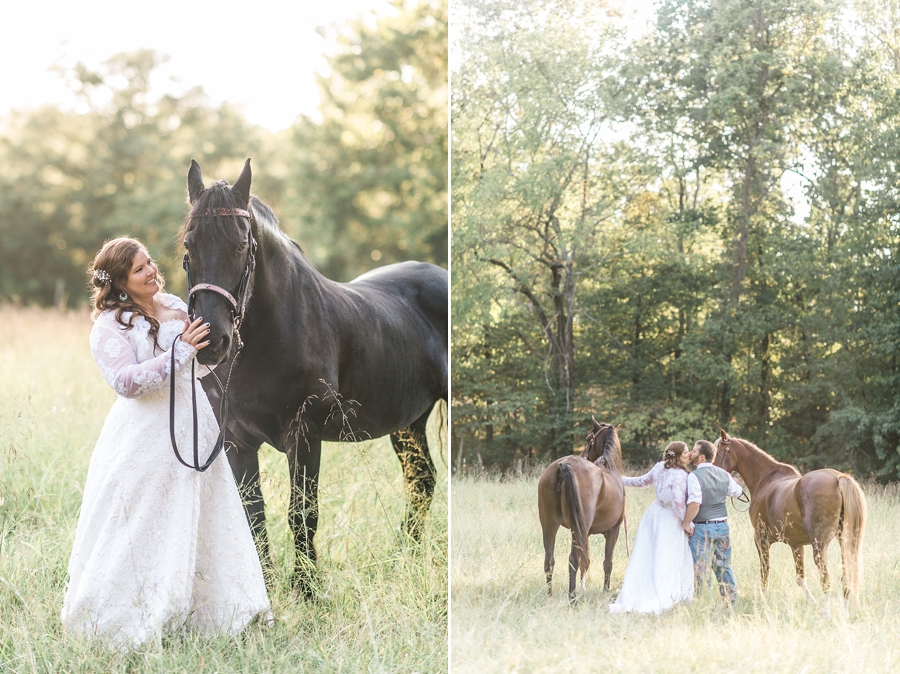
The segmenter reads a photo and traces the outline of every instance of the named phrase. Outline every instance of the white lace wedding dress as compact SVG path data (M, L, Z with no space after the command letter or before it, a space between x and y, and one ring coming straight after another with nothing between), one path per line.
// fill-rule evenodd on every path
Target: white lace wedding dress
M69 579L60 619L72 633L105 640L115 647L136 647L165 630L184 626L208 635L238 633L258 615L270 622L271 613L259 560L236 485L224 453L202 474L179 464L173 454L169 433L169 385L171 348L176 350L176 432L182 457L192 457L191 366L196 350L176 337L185 329L182 319L161 323L157 342L167 351L156 349L148 332L151 325L140 316L128 332L117 322L112 311L98 316L90 336L91 351L105 379L119 395L108 415L91 457L76 534L68 569ZM218 436L218 425L206 397L197 381L200 459L205 459ZM160 302L171 308L187 309L176 296L159 294Z
M666 469L663 462L659 462L647 474L637 477L623 477L625 486L642 487L655 486L656 499L647 509L641 519L621 590L615 602L609 606L612 613L633 612L658 614L679 602L692 600L694 592L693 562L687 536L682 527L686 504L688 473L679 468Z

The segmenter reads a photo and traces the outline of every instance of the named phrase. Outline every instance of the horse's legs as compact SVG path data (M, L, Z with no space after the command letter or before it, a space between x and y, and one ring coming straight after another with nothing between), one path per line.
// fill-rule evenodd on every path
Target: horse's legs
M804 545L791 545L792 554L794 559L797 581L798 585L804 590L808 598L812 603L816 603L815 599L808 587L805 577Z
M579 555L577 550L577 546L574 535L573 536L572 545L569 560L569 598L572 605L577 604L576 591L576 585L577 573L579 565ZM582 580L584 584L584 571L582 574Z
M830 619L830 579L827 564L826 554L828 545L830 543L830 539L822 544L818 539L814 539L812 544L813 550L814 561L820 573L821 583L825 597L823 613L826 618Z
M292 586L299 592L308 598L312 598L313 592L312 584L317 556L313 541L317 529L319 513L318 508L318 484L321 456L321 439L306 437L304 441L290 444L287 451L291 488L289 508L289 523L293 535L295 550L295 564L292 579Z
M229 463L241 496L244 506L245 512L260 558L267 584L271 584L272 576L274 569L269 552L269 546L265 522L265 505L261 489L258 452L259 446L239 448L235 445L230 445L226 451Z
M605 534L605 554L603 567L604 569L604 591L608 591L610 587L610 582L612 567L612 559L615 546L619 535L620 525L617 524Z
M425 517L432 501L436 480L436 471L430 456L426 436L426 426L430 409L406 429L391 434L391 441L403 468L407 491L410 500L404 529L414 541L420 541Z
M547 527L542 527L543 533L543 543L545 552L544 569L547 585L548 596L552 596L552 577L555 564L554 554L555 542L559 527L559 522Z
M761 587L764 593L767 588L769 569L769 562L770 542L764 525L759 524L755 533L755 542L760 562Z

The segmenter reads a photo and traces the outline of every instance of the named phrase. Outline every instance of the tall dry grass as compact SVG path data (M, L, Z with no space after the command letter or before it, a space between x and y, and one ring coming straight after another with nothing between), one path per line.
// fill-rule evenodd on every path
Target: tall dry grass
M432 452L439 472L438 487L421 547L406 545L397 532L407 504L399 462L386 439L358 444L326 444L323 449L318 546L321 589L316 602L298 600L288 586L294 556L287 523L287 469L285 456L267 446L261 451L264 493L267 501L268 527L278 576L270 597L276 621L274 627L253 627L237 638L206 639L179 633L129 654L113 653L64 633L59 621L68 564L91 450L115 395L102 379L89 353L87 339L91 324L86 314L0 307L0 672L439 672L447 670L447 476L445 459Z
M730 513L734 569L742 599L734 610L725 607L714 592L700 595L690 604L680 605L661 615L609 615L608 609L622 583L627 561L623 535L615 551L610 593L602 592L603 536L591 537L591 566L586 593L574 609L567 602L567 560L571 543L570 531L561 529L557 539L553 597L547 597L543 571L543 549L537 511L537 474L511 481L454 477L451 498L451 670L455 673L482 672L733 672L743 674L849 672L900 672L900 492L896 484L887 488L864 484L870 515L863 548L864 570L860 609L847 612L840 597L840 557L837 542L830 547L828 560L833 581L832 620L824 620L820 606L810 605L796 582L790 549L784 544L773 545L768 594L761 593L758 560L747 513ZM654 498L653 490L627 489L627 512L630 542L634 541L641 515ZM814 594L821 599L819 576L807 547L807 581Z

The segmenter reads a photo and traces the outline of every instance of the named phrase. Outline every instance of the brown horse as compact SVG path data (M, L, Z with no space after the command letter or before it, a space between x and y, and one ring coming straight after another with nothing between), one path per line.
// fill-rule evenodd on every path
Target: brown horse
M561 525L572 530L572 546L569 558L569 595L572 605L576 603L575 585L577 570L581 571L581 585L584 592L587 571L590 565L588 537L593 534L602 534L606 537L604 568L604 590L609 590L613 551L625 513L625 490L620 474L622 459L620 442L615 427L609 424L601 424L592 418L593 426L581 455L563 457L550 464L540 478L538 488L538 503L545 553L544 569L547 582L548 594L552 594L551 582L554 563L554 551L556 535Z
M715 444L718 451L714 463L727 471L740 473L750 493L750 518L755 530L755 541L759 556L762 587L766 589L769 569L769 549L773 542L783 542L789 545L793 553L798 583L806 592L809 599L815 602L804 578L804 546L811 544L815 563L820 572L822 588L826 598L824 611L828 616L830 584L826 555L830 543L837 535L842 553L842 582L845 601L852 597L858 606L862 566L861 547L867 516L866 499L858 483L850 476L832 469L820 469L801 475L795 467L779 462L749 441L731 437L723 429Z

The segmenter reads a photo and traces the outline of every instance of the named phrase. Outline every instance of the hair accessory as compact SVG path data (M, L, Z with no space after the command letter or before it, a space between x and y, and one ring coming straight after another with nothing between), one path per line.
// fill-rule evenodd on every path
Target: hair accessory
M119 294L119 297L120 301L124 302L128 300L128 296L123 290L123 292Z
M93 279L98 285L104 286L110 284L111 278L109 272L103 269L99 269L94 271L93 275Z

